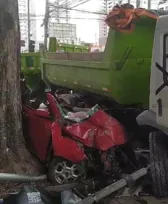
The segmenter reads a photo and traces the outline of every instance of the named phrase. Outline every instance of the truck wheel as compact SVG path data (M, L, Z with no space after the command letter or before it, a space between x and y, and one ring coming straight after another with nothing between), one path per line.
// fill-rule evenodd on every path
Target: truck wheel
M82 177L84 177L85 173L86 173L85 170L84 166L81 164L73 164L72 162L57 158L54 158L51 162L49 166L48 175L48 176L52 183L56 185L59 184L65 184L72 183L78 180Z
M149 138L150 158L150 166L152 178L153 192L156 197L168 197L168 140L167 136L163 133L159 131L158 132L154 132L150 134Z

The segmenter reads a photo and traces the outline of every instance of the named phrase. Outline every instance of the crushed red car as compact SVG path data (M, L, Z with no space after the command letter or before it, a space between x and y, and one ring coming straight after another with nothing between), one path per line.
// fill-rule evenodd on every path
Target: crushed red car
M46 106L35 109L28 104L23 104L23 127L28 149L32 152L47 166L49 178L55 183L61 184L66 183L73 182L80 179L85 178L89 175L90 172L94 172L94 175L111 176L114 180L119 178L124 173L128 173L132 167L135 167L134 154L132 150L130 156L130 147L128 144L128 139L124 127L114 118L110 116L100 109L97 105L89 109L82 109L82 111L77 111L77 108L70 111L64 106L60 104L56 96L50 93L46 93Z

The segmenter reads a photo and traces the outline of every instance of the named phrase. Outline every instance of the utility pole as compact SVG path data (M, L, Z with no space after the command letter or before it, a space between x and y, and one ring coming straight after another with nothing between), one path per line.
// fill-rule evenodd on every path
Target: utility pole
M136 8L139 8L140 6L140 0L136 0Z
M56 2L57 7L56 10L56 18L58 24L60 21L60 11L59 7L60 5L60 1L58 0Z
M45 12L44 27L44 49L47 50L47 45L48 31L49 17L49 0L46 0Z
M69 14L68 8L67 10L68 6L68 0L66 0L66 23L68 23L69 17L68 13Z
M148 0L148 9L151 9L151 0Z
M28 9L27 7L28 11L27 9L28 12L27 13L28 27L28 51L30 51L30 0L27 0L27 5Z

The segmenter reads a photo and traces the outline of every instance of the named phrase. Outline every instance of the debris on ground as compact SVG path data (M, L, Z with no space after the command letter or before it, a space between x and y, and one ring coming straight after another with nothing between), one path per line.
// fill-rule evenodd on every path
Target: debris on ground
M6 182L0 183L0 199L2 199L6 197L10 194L19 192L24 186L31 186L29 185L36 187L37 188L44 188L46 186L52 185L50 184L46 181L42 181L44 182L39 182L33 183L32 181L31 185L30 183L18 183Z

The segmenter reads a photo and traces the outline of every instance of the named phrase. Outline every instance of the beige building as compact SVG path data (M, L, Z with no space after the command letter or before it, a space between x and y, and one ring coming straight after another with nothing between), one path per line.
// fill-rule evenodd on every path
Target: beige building
M161 1L158 7L160 8L158 9L164 10L168 10L168 1Z
M28 14L28 4L27 0L18 0L19 12L20 26L21 40L24 40L25 42L25 47L21 47L21 51L24 52L28 50ZM36 41L36 15L34 3L35 0L30 0L30 29L31 39Z
M108 35L109 28L108 27L104 21L100 21L99 24L99 45L104 45L106 44L106 40ZM112 9L112 8L114 5L114 1L112 0L101 0L100 9L101 7L101 12L104 13L109 13ZM102 18L102 16L99 17Z
M62 23L50 22L49 25L49 37L56 37L59 42L64 43L72 44L74 43L76 44L77 37L76 30L76 25L74 24L66 23Z

